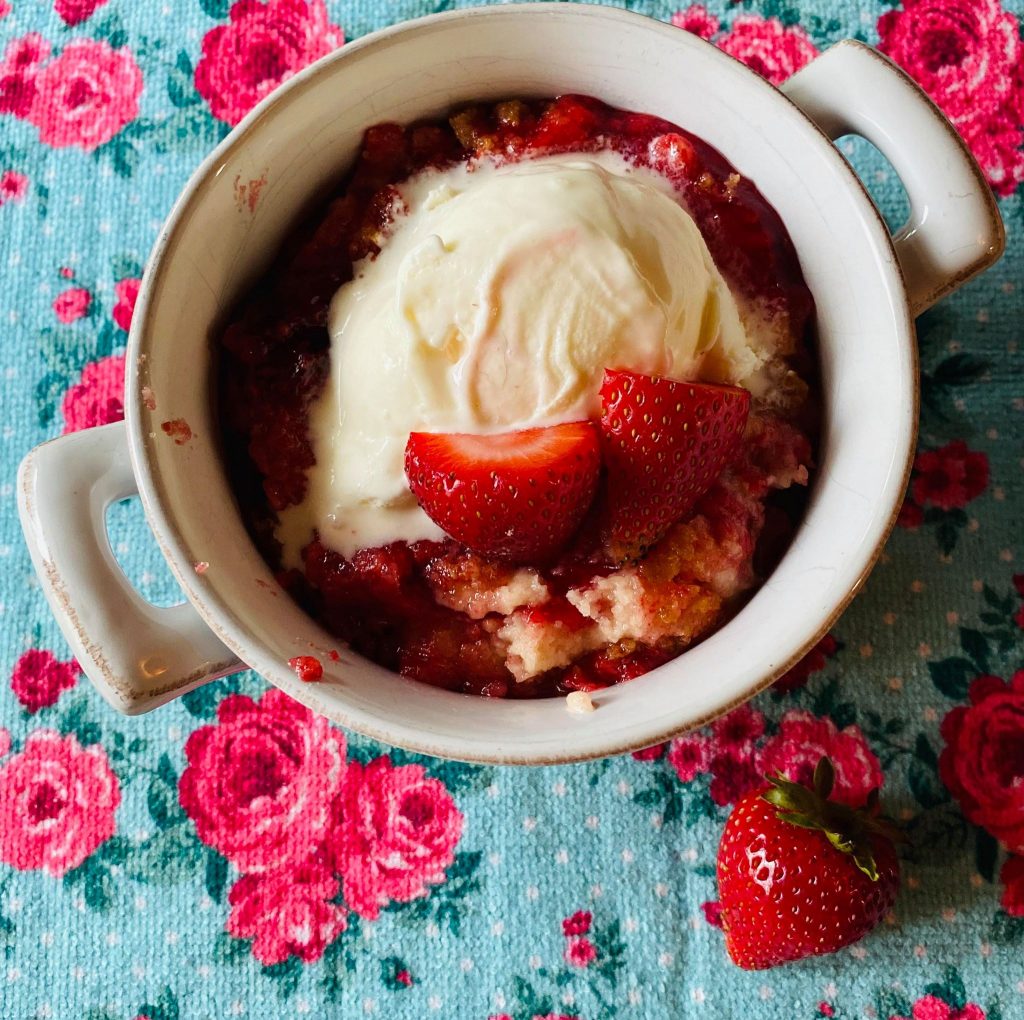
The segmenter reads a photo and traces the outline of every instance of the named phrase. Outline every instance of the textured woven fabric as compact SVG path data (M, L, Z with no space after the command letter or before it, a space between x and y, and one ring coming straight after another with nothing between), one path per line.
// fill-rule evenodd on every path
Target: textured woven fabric
M1001 202L1011 245L1003 261L920 322L924 406L919 455L908 501L881 563L830 637L778 686L712 729L636 756L536 771L456 765L394 752L329 726L247 674L214 684L146 718L117 717L82 680L35 583L16 520L14 481L18 459L41 440L120 417L124 345L141 268L165 214L198 161L279 79L333 47L388 23L457 5L444 0L127 0L0 0L0 464L0 1018L181 1018L343 1016L489 1018L845 1017L990 1020L1024 1017L1024 864L1024 772L1024 666L1021 326L1024 298L1021 0L746 0L683 10L661 0L636 0L627 6L703 35L777 82L833 42L850 35L881 45L932 92L974 148ZM800 774L824 749L833 755L847 789L862 794L884 776L883 801L912 835L897 907L876 933L839 955L752 974L728 964L715 914L714 852L728 806L769 766ZM176 602L175 590L134 503L111 512L112 542L129 575L155 603ZM889 216L897 220L904 200L891 172L867 145L843 143Z

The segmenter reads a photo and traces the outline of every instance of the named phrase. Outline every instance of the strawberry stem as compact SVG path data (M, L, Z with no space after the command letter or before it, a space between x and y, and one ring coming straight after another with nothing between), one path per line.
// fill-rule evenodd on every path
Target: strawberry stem
M879 875L872 848L872 837L906 842L905 836L890 820L878 814L878 790L872 790L864 807L857 809L828 799L834 789L835 771L829 758L823 756L815 767L811 787L790 780L780 773L765 777L771 786L763 795L763 799L774 806L780 819L795 826L820 831L837 851L851 856L858 869L873 881L878 881Z

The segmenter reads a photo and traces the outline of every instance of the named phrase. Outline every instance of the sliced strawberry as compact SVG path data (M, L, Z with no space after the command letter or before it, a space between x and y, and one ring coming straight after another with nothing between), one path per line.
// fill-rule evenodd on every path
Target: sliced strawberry
M691 509L736 453L749 413L750 393L742 388L676 381L624 371L606 370L601 390L603 409L600 423L604 461L607 472L607 513L604 532L611 554L619 560L638 556L665 534L669 527Z
M482 555L522 562L542 562L562 550L583 518L593 498L600 471L600 445L595 427L589 422L576 422L495 435L411 433L406 449L405 468L410 487L427 515L452 537Z

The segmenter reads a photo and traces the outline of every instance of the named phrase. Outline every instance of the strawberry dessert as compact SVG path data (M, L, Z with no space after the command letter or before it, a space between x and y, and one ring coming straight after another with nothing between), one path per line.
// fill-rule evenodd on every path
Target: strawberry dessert
M222 337L221 402L227 463L249 531L285 589L330 632L361 654L408 677L451 690L493 697L528 698L589 692L640 676L683 652L735 614L779 558L802 513L816 433L816 366L810 332L813 303L784 225L757 189L709 145L671 123L574 95L549 101L506 101L459 111L446 121L369 128L354 168L327 207L295 232L267 276L241 305Z

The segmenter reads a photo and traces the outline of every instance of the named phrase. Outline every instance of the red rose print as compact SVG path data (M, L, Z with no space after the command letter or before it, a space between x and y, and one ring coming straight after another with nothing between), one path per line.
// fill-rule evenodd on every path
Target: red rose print
M1001 901L1001 905L1008 915L1019 917L1024 917L1024 856L1014 856L1008 857L1001 870L1000 879L1004 886Z
M564 957L567 963L574 967L585 968L597 958L597 950L593 943L585 937L576 937L569 940L564 952Z
M108 141L137 116L139 99L143 86L143 75L128 49L114 49L106 42L80 38L68 44L60 54L41 69L36 79L36 93L26 117L38 128L41 141L53 147L76 146L90 152Z
M123 405L125 364L123 354L109 356L89 364L83 368L80 380L69 388L63 396L62 411L64 419L64 434L121 420L124 416Z
M817 717L805 710L795 710L786 713L781 719L778 732L760 751L757 770L762 774L780 772L792 780L809 784L815 767L822 756L829 756L836 772L833 799L854 806L862 806L871 790L882 787L883 779L880 763L857 726L849 726L840 731L829 717Z
M37 33L30 33L8 43L3 59L0 63L0 113L12 114L20 118L26 117L33 104L37 89L37 79L40 68L51 52L50 43Z
M908 495L905 499L899 512L896 523L900 527L910 530L914 530L921 526L924 520L924 514L922 508L912 501Z
M923 507L931 504L945 510L961 508L981 494L989 483L989 462L985 453L970 451L962 440L956 440L939 449L919 452L914 463L914 478L911 489L915 503Z
M944 717L941 732L946 744L939 758L940 777L960 805L969 821L987 830L1013 853L1024 854L1024 670L1018 670L1008 684L997 677L979 677L970 685L968 706L956 707Z
M54 9L59 16L68 26L74 26L90 18L98 8L104 5L109 0L54 0Z
M19 202L23 201L27 193L29 181L25 175L12 170L7 170L0 174L0 206L10 201Z
M1024 574L1017 574L1012 576L1012 582L1017 593L1024 600Z
M1001 195L1010 195L1024 178L1024 129L1024 53L1017 17L1003 9L1000 0L905 0L902 10L886 11L878 21L879 49L908 71L936 101L972 148L994 189Z
M345 900L354 911L367 918L376 918L389 901L405 902L427 894L427 886L444 881L446 868L454 861L454 849L462 833L463 817L445 787L418 765L393 766L388 757L381 757L363 766L356 762L349 763L335 807L334 827L327 844L334 861L334 870L343 877Z
M306 66L344 43L343 29L329 23L324 0L239 0L230 8L229 23L211 29L203 39L202 54L195 71L195 87L208 103L214 116L231 125L237 124L251 108L275 88Z
M666 742L636 751L632 752L632 756L635 760L642 761L653 761L658 760L663 757L668 746Z
M819 53L807 33L797 25L785 26L776 18L765 18L755 15L740 15L735 18L728 33L715 42L718 47L750 67L773 84L778 85L812 60Z
M236 938L253 938L252 953L262 964L271 965L282 962L293 955L308 963L320 959L326 947L346 928L346 910L332 901L339 891L339 883L322 864L310 861L296 867L289 867L260 875L246 874L237 881L229 893L231 910L226 926L227 931Z
M16 663L11 676L11 689L20 703L30 712L35 712L42 708L54 705L62 692L74 686L80 673L78 663L73 660L61 662L49 650L31 649L23 654Z
M789 693L805 686L811 675L824 669L828 659L835 655L839 645L833 635L827 633L802 659L775 682L773 689L781 693Z
M578 911L562 921L562 926L563 934L567 937L584 935L589 932L592 922L592 914L588 911Z
M257 702L245 696L231 695L219 703L217 724L201 727L190 735L185 748L188 764L179 782L181 805L193 820L199 837L246 872L266 872L302 862L326 834L331 801L339 789L344 769L345 738L322 718L278 690L270 690Z
M114 288L115 304L112 311L112 317L116 325L126 332L130 329L131 322L141 282L138 278L126 278L115 283Z
M5 759L0 766L0 860L20 870L40 870L58 878L78 866L115 832L115 813L120 801L119 783L100 744L83 748L73 735L64 736L52 730L37 730L29 735L22 751Z
M693 4L684 10L678 11L672 15L671 22L674 26L708 40L718 32L720 27L720 21L716 16L710 13L703 4Z
M54 312L60 322L64 324L71 324L86 315L92 300L90 292L83 288L68 288L57 295L52 304Z
M758 769L755 755L752 753L746 756L736 754L731 751L712 754L708 769L712 776L709 792L713 801L721 806L733 803L762 783L762 776Z

